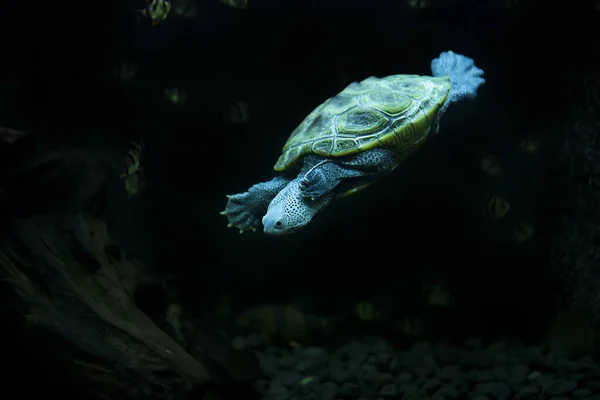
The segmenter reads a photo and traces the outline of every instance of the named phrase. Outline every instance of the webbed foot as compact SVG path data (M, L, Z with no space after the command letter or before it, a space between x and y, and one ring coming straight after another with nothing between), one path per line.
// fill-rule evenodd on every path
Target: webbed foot
M452 87L450 92L448 102L456 102L464 99L476 97L479 87L485 83L484 75L484 71L476 66L471 58L450 51L440 53L440 56L431 62L432 76L449 76L452 83Z
M246 231L255 231L262 227L262 218L265 214L271 201L279 191L283 189L289 182L289 180L281 177L277 177L270 181L259 183L253 186L246 192L227 196L228 200L225 210L220 213L227 217L229 222L228 227L234 227L240 230L240 234Z
M316 201L323 197L326 194L332 191L339 182L339 180L331 177L328 178L325 172L320 168L311 169L300 181L299 186L302 196L311 199L312 201Z
M374 149L358 154L350 158L334 162L317 157L308 156L305 160L305 165L299 177L301 177L299 188L303 196L312 200L317 201L333 191L341 182L350 179L370 177L383 174L392 171L397 165L396 156L391 151L384 149Z

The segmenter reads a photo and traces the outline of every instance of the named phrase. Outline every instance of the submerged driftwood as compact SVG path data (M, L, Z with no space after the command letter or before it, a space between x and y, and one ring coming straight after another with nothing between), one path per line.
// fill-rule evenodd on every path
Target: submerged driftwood
M48 171L43 165L50 162L61 167L51 174L54 181L69 179L76 184L70 194L72 212L50 212L33 200L33 209L45 212L33 213L22 210L19 217L4 216L0 254L0 271L28 308L25 317L33 329L37 327L53 331L77 347L83 356L74 360L80 370L95 382L94 392L103 398L123 395L134 398L178 398L191 390L216 381L206 366L219 371L219 382L229 385L252 378L257 370L254 358L246 359L223 343L220 337L197 321L183 320L181 313L165 315L164 323L185 336L175 338L166 333L135 304L134 294L139 286L160 281L148 273L140 262L125 255L112 240L103 217L88 212L90 202L100 189L107 175L100 164L79 150L63 149L41 157L39 162L27 163L33 172L25 174L19 169L20 176L40 176L36 171ZM4 205L9 205L12 199L23 198L14 185Z

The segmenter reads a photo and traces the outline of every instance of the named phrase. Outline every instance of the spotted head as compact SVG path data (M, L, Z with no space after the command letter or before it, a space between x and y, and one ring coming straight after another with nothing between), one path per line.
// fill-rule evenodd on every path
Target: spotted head
M328 205L333 199L333 195L327 195L317 201L313 201L301 195L299 184L300 178L293 180L275 196L269 205L267 212L262 219L265 234L276 236L281 236L289 234L308 224L317 213Z

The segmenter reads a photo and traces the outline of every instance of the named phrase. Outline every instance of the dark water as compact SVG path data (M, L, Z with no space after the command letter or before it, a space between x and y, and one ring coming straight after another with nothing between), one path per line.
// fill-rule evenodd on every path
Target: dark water
M441 282L450 287L459 310L447 335L503 333L537 338L550 322L557 288L546 276L561 217L557 203L564 196L553 180L552 167L564 139L563 124L574 108L575 89L583 77L599 71L600 15L589 1L557 3L524 0L512 8L453 2L419 11L386 2L282 2L262 0L243 13L210 1L201 4L199 20L137 27L127 12L129 4L46 3L33 9L24 3L10 10L21 23L8 27L10 40L2 56L1 124L38 132L41 149L69 143L120 164L131 140L143 140L148 189L141 198L128 199L119 178L113 177L106 190L111 210L111 229L117 241L128 251L173 278L186 301L201 310L212 310L222 293L234 293L237 311L256 304L302 300L310 311L332 316L350 309L359 300L379 301L395 313L419 313L422 282ZM259 233L238 235L218 213L225 207L225 194L243 192L252 184L272 178L272 168L288 135L316 105L341 90L340 71L351 81L400 73L429 74L430 60L448 49L469 56L485 71L486 83L475 101L455 108L443 118L439 134L392 175L360 194L338 202L317 216L308 227L287 238L272 238ZM489 196L508 198L513 206L508 217L494 224L481 213ZM237 127L222 119L231 103L242 100L249 105L249 123ZM478 155L483 151L499 155L504 171L496 178L487 177L479 167ZM122 60L136 61L140 69L132 83L124 85L113 78L113 68ZM520 219L536 220L536 235L523 245L515 242L512 231ZM186 87L190 101L178 110L164 101L163 89L169 87ZM542 138L543 146L534 159L519 152L519 142L532 133Z

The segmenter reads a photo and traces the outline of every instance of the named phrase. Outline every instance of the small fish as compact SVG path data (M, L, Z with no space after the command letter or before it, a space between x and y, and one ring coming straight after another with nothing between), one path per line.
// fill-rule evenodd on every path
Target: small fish
M453 303L451 295L449 291L440 284L435 284L425 283L423 286L423 291L426 296L426 301L427 305L439 307L450 307Z
M364 301L356 304L354 307L355 314L359 317L358 318L365 322L371 322L380 319L380 313L371 302Z
M124 178L124 186L129 198L130 197L137 196L146 188L145 182L141 175L142 167L140 163L141 156L143 145L132 141L132 147L128 152L124 160L124 172L120 174L120 178Z
M303 386L305 386L315 381L314 377L310 376L306 376L308 377L304 377L300 382L300 385Z
M134 78L138 71L137 63L129 61L123 61L116 66L113 72L113 76L118 79L124 83L130 82Z
M248 104L242 101L238 101L234 103L224 115L224 120L229 123L236 124L236 125L241 124L247 123L249 119L249 109Z
M219 301L215 310L215 314L219 317L225 317L230 315L231 313L231 295L227 293L223 293Z
M416 317L412 318L408 317L403 320L395 325L395 330L404 335L409 336L420 336L423 332L423 324L421 319Z
M169 1L161 0L146 0L147 6L142 9L135 9L134 11L138 17L138 22L142 19L149 19L153 27L161 23L167 19L171 11L172 7L171 3Z
M180 106L184 105L187 101L187 90L180 88L165 88L164 93L166 98L171 104Z
M137 174L126 177L124 180L124 186L129 198L140 195L141 193L146 187L145 183L141 177Z
M221 3L229 7L241 10L247 10L249 7L248 0L221 0Z
M198 16L197 7L195 2L191 0L172 0L173 10L173 14L179 17L189 19L196 19Z
M432 3L428 0L406 0L406 4L409 8L416 9L425 9L430 7Z
M23 137L28 136L30 132L18 130L6 127L0 127L0 141L10 144L12 144Z
M502 171L502 167L498 157L493 154L486 154L481 157L480 164L481 169L487 174L494 177L499 175Z
M484 208L484 212L494 221L496 221L506 216L510 210L511 206L509 202L497 196L490 196L486 201Z
M120 176L121 178L125 178L134 174L141 170L140 160L143 146L143 144L132 141L131 144L132 146L129 150L124 160L124 172Z
M519 143L519 148L527 153L532 155L537 154L541 146L541 138L537 135L528 135Z
M276 338L301 342L314 334L321 334L326 332L330 329L329 322L325 319L310 315L307 315L297 308L291 305L263 305L248 310L239 316L235 322L238 327L249 329L259 333L263 333Z
M518 243L523 243L529 240L533 236L535 229L533 225L530 221L526 220L519 220L516 224L513 232L515 238Z

